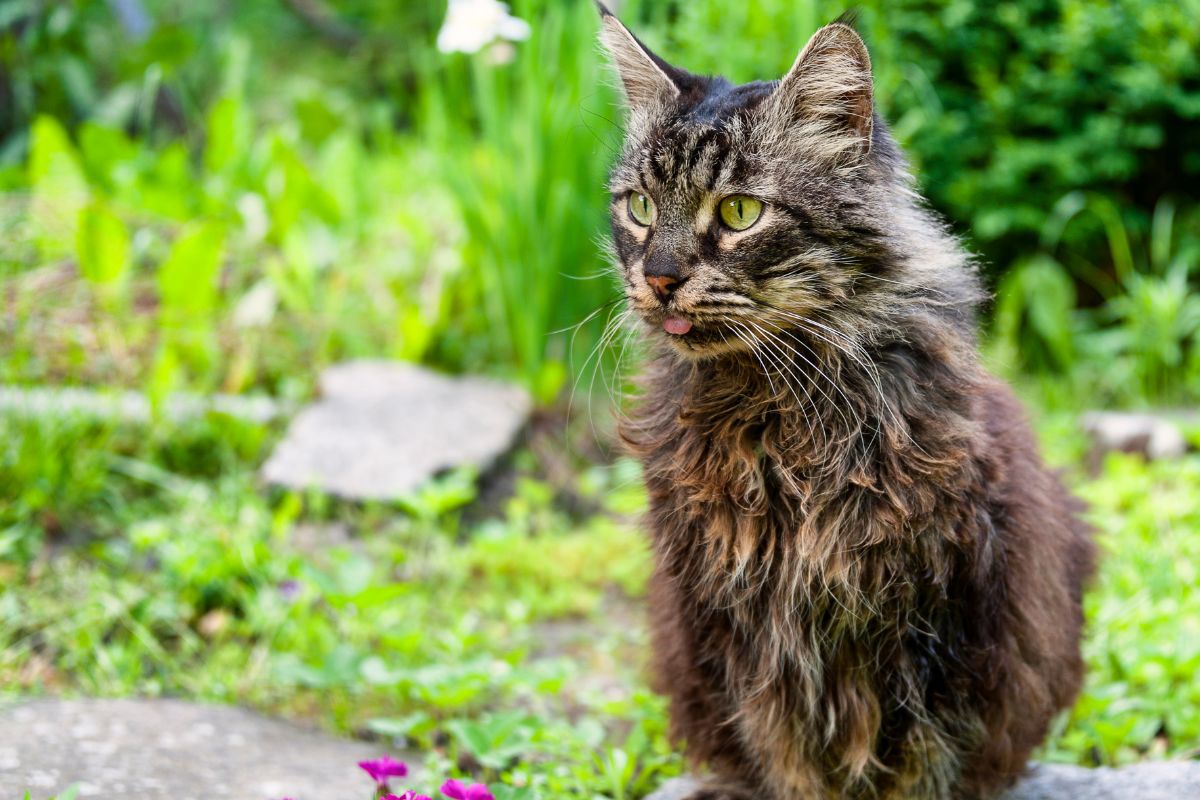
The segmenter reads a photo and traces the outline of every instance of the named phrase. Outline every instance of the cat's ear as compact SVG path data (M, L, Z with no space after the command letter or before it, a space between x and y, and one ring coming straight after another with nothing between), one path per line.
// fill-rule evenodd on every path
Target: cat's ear
M671 101L679 96L688 74L670 65L652 52L625 27L602 3L597 0L596 4L601 16L600 41L608 52L619 75L626 98L631 108L643 108Z
M777 109L791 120L815 121L823 124L831 134L843 139L848 149L864 154L870 151L874 108L871 64L867 47L852 25L852 17L843 17L814 33L774 92L773 98Z

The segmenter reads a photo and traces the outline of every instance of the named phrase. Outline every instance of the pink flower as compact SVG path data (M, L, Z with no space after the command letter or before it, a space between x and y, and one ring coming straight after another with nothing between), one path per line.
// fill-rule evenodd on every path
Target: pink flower
M454 800L494 800L493 796L484 784L476 783L468 787L456 780L446 780L440 790L442 794Z
M418 794L411 790L408 790L400 795L390 794L386 795L382 800L432 800L427 796Z
M408 770L404 763L396 761L385 755L375 760L359 762L358 766L366 772L380 786L386 786L388 779L392 777L402 777L407 775Z

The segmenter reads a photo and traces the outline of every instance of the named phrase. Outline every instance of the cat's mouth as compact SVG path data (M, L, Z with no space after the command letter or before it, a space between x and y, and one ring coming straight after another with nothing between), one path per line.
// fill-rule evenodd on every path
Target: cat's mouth
M685 336L691 332L693 328L693 324L688 320L682 317L672 315L664 318L662 322L662 329L667 333L674 336Z
M696 319L689 315L665 310L645 315L645 323L652 329L660 331L677 352L692 357L703 357L716 355L731 349L729 339L723 332L719 324L703 319Z

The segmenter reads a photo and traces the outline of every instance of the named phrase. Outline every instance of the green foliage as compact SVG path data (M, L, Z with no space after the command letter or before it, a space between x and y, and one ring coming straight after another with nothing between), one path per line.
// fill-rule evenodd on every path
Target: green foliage
M920 168L922 186L951 219L965 224L996 270L1035 248L1049 209L1069 191L1095 191L1129 208L1134 227L1142 229L1156 200L1167 194L1192 195L1200 170L1197 118L1200 114L1200 31L1194 23L1200 8L1194 0L1172 4L1127 0L1101 3L1094 0L1007 0L995 4L960 1L936 5L923 2L888 3L886 10L887 35L902 58L905 77L887 102L896 118L914 109L924 109L902 136ZM1098 257L1095 227L1081 227L1065 242L1070 248Z
M595 42L596 16L589 3L518 0L513 11L532 23L533 37L505 51L443 56L432 45L445 3L338 0L334 28L302 20L283 3L210 4L144 0L153 25L143 38L117 25L105 0L13 0L0 4L0 235L0 380L140 388L157 400L177 387L304 397L322 365L357 356L384 356L515 376L549 402L568 384L587 386L600 331L617 291L597 242L606 229L604 171L620 141L619 109ZM104 694L166 694L239 702L426 749L437 774L468 767L507 797L640 797L683 766L666 741L664 704L642 687L640 606L650 566L644 542L630 521L645 505L635 465L600 466L567 480L590 513L567 514L527 453L510 501L483 520L460 512L475 496L474 475L452 474L392 506L350 507L316 496L263 492L253 474L276 430L220 417L134 426L83 419L0 414L0 685L7 694L69 689ZM994 354L1068 405L1192 400L1200 394L1200 216L1192 186L1200 170L1197 1L1006 0L998 3L863 2L861 27L873 48L881 108L915 158L924 188L1002 275L995 309ZM1077 477L1110 554L1089 597L1088 690L1045 754L1085 764L1192 752L1200 738L1196 673L1198 461L1158 467L1114 457L1095 478ZM746 80L781 76L811 31L845 7L822 1L628 3L621 10L650 44L686 67ZM1045 437L1060 461L1079 457L1070 419Z
M1200 739L1200 688L1194 679L1200 668L1200 541L1200 509L1195 502L1200 490L1200 459L1146 466L1134 457L1114 456L1106 463L1103 477L1081 488L1092 509L1089 517L1100 530L1103 562L1097 583L1087 598L1088 636L1086 651L1089 670L1084 696L1074 710L1070 724L1048 751L1055 758L1076 761L1082 753L1093 754L1101 763L1118 764L1153 755L1193 750Z
M511 796L640 796L682 767L666 740L663 703L639 686L637 626L630 623L629 599L645 590L647 554L641 535L623 520L598 515L579 525L552 505L553 492L529 476L498 519L473 525L470 538L458 538L452 496L462 496L453 477L409 505L429 512L411 518L387 508L324 507L285 493L264 499L251 471L262 445L243 427L218 417L150 431L114 430L107 445L63 433L46 420L18 418L2 441L24 440L27 472L12 479L32 486L52 477L62 491L39 499L45 517L60 520L55 537L75 540L52 557L34 541L28 559L4 562L0 598L0 680L9 691L33 692L66 686L98 694L170 694L249 704L273 711L313 714L338 729L370 729L427 751L437 774L471 763L480 778L526 789ZM116 496L84 517L67 513L91 493L79 481L58 479L58 470L97 463L74 474L108 474L100 482ZM312 545L324 525L351 532L342 544ZM620 474L590 473L591 491L609 491ZM194 452L216 451L220 465L197 465Z
M421 123L443 170L437 177L449 186L467 234L462 277L451 286L455 304L483 311L461 319L469 325L478 359L513 365L544 400L552 400L565 383L566 334L551 333L575 325L617 294L597 243L607 223L602 189L612 149L619 140L612 118L611 98L594 45L596 13L583 3L541 12L531 40L519 46L515 62L501 70L461 55L429 79L421 99Z
M31 216L39 249L43 258L52 259L64 255L76 240L79 217L84 212L88 198L88 187L75 150L66 132L57 120L44 116L38 118L32 127L32 144L28 172L29 182L32 189Z
M76 255L81 275L84 279L101 286L109 285L121 280L127 273L130 257L130 238L127 227L117 215L101 203L93 203L81 211L76 248Z
M47 534L91 527L121 502L118 493L110 483L106 451L112 433L107 427L82 419L56 418L37 425L17 415L0 415L0 533L0 562L27 563L40 553Z
M1104 196L1072 193L1062 199L1046 224L1042 240L1043 252L1019 264L1006 276L999 289L995 318L996 341L1003 359L1029 369L1071 374L1071 378L1093 394L1092 403L1136 403L1147 398L1176 403L1200 395L1200 295L1196 295L1200 268L1200 241L1194 234L1200 209L1186 209L1183 226L1176 226L1176 204L1164 199L1156 205L1149 234L1140 235L1126 224L1119 208ZM1060 243L1073 221L1086 215L1098 219L1105 230L1113 270L1112 275L1064 249ZM1078 309L1075 286L1080 283L1103 302L1092 308Z
M167 0L145 2L152 25L143 40L119 27L102 0L75 0L66 4L16 3L8 21L6 63L42 67L5 74L24 104L13 124L14 153L29 151L30 235L39 256L22 270L76 256L83 275L97 284L87 298L101 353L63 353L44 340L20 341L21 333L48 323L35 308L16 335L25 379L114 377L126 384L305 392L297 371L349 356L385 354L456 369L489 369L517 376L546 401L597 361L576 357L591 351L617 291L596 242L605 232L604 171L620 139L619 112L594 40L596 17L588 3L516 2L514 12L533 22L533 38L513 46L511 63L495 63L501 51L442 56L432 46L445 7L431 0L393 7L355 0L333 3L335 29L302 20L284 5L243 4L228 15ZM1195 8L1081 0L1009 0L998 5L963 1L935 7L915 2L863 4L860 26L873 47L881 108L914 157L925 189L1004 273L996 328L1010 361L1063 374L1099 355L1123 367L1100 391L1122 396L1189 396L1191 302L1164 306L1184 286L1200 237L1188 198L1196 170L1191 122L1198 112ZM700 0L693 3L627 3L621 10L651 44L683 65L744 80L782 75L811 31L842 8L827 2L741 4ZM225 228L224 255L214 293L203 269L170 280L210 302L187 323L189 344L164 348L143 297L163 285L170 244L197 218ZM1148 272L1136 243L1153 238L1152 206L1178 194L1181 224L1167 226L1180 263ZM83 70L91 87L62 95L32 88ZM1078 314L1101 297L1108 308ZM1097 295L1098 279L1116 287Z
M648 578L649 553L628 512L572 518L554 504L554 493L531 474L520 476L515 496L493 518L463 523L456 506L466 499L455 476L406 505L420 513L325 504L286 493L263 497L252 476L267 431L217 417L145 431L25 418L6 419L2 485L23 487L26 507L5 506L0 613L0 679L10 692L71 688L99 694L167 694L246 704L281 713L313 715L338 730L363 730L427 751L436 775L469 764L477 777L532 796L640 797L683 766L665 738L665 708L642 685L643 638L641 602ZM1098 477L1073 479L1090 503L1105 553L1098 580L1088 593L1088 686L1077 708L1049 743L1042 757L1082 763L1122 763L1136 758L1188 753L1200 739L1200 697L1192 697L1200 643L1196 544L1200 459L1151 466L1129 457L1112 457ZM613 496L620 508L645 505L633 468L590 470L580 481L581 496ZM1046 428L1060 457L1077 457L1071 418L1049 417ZM72 542L49 557L48 542ZM345 531L322 545L323 531Z
M578 6L548 12L511 65L491 66L479 57L458 56L425 66L413 113L419 123L411 134L398 134L336 92L317 94L301 81L281 93L293 116L287 123L263 124L246 103L245 48L228 48L219 71L232 76L204 117L204 149L197 161L182 142L158 146L96 123L83 124L74 143L55 120L44 116L35 128L30 174L42 261L67 255L60 243L73 242L82 274L94 284L90 300L106 359L46 352L55 345L33 335L47 309L31 302L13 345L34 369L22 379L65 373L75 380L120 379L158 391L181 387L277 388L303 365L305 374L333 359L384 353L454 368L495 368L521 378L545 400L553 399L568 380L564 368L571 340L582 350L594 343L595 324L572 337L569 329L616 295L609 279L574 280L606 272L597 242L605 222L603 186L608 150L616 136L593 42L595 11ZM148 292L157 306L157 327L145 312ZM101 368L107 359L124 364L125 375Z

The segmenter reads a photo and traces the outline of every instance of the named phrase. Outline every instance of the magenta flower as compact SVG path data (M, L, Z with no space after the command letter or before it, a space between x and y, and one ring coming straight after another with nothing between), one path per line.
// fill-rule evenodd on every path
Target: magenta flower
M418 794L410 789L400 795L390 794L386 795L382 800L432 800L427 796Z
M442 794L454 800L494 800L493 795L484 784L476 783L468 787L456 780L451 779L446 781L442 786L440 790Z
M402 777L407 775L408 770L404 763L395 761L386 755L374 760L359 762L358 766L366 772L380 786L386 786L388 779L392 777Z
M278 585L277 589L282 599L289 603L298 599L302 592L303 588L302 584L298 581L293 579L282 580Z

